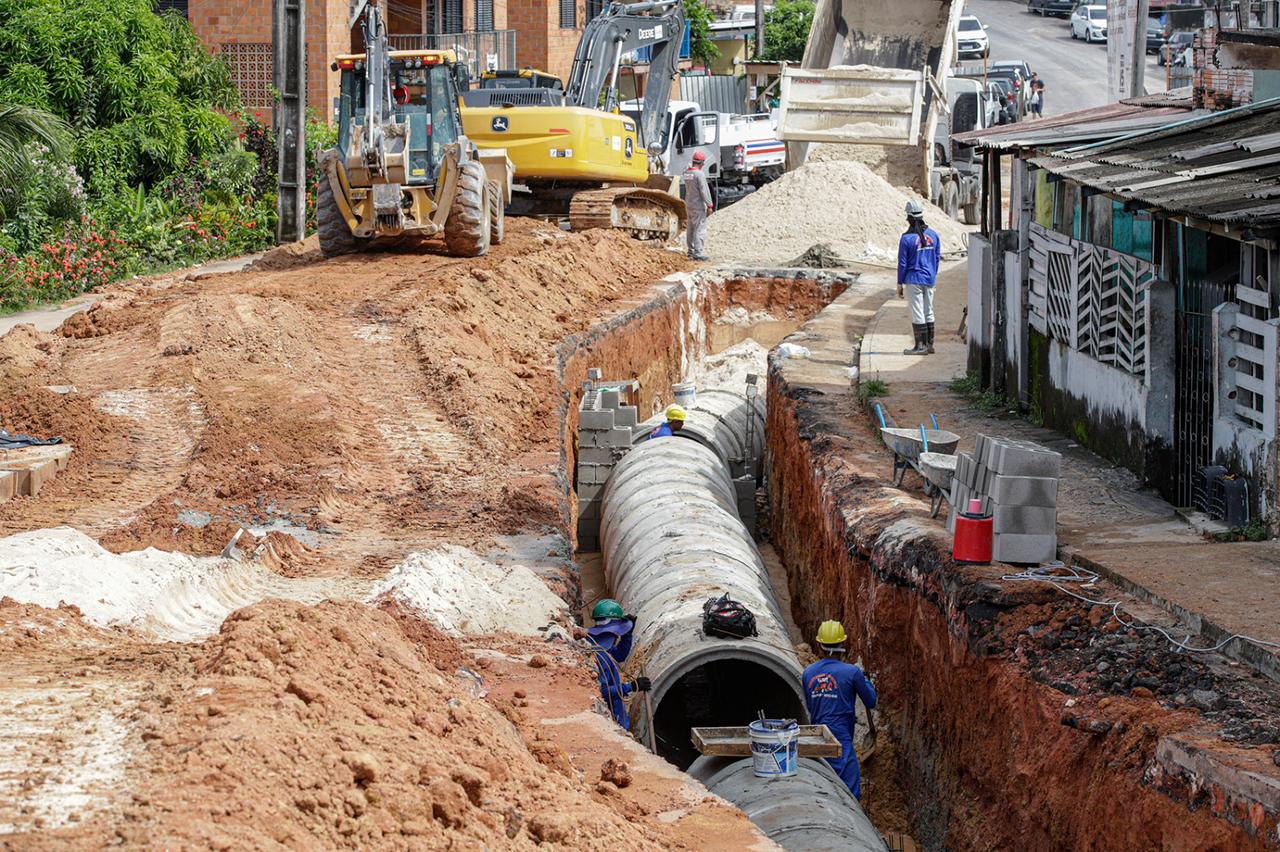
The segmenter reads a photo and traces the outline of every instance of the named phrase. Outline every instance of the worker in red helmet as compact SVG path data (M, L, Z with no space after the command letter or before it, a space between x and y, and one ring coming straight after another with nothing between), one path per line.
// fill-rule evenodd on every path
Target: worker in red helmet
M687 223L686 234L688 255L690 259L702 261L708 259L704 252L707 218L713 210L713 201L705 170L706 153L700 149L693 153L691 164L682 177L682 186L687 215Z

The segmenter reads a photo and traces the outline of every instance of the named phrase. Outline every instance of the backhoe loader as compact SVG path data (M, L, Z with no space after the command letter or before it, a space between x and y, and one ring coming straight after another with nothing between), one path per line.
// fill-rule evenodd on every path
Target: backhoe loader
M459 90L466 88L466 69L449 50L391 51L378 5L370 2L359 11L366 53L338 55L331 68L341 73L338 147L321 154L317 194L317 228L322 251L329 256L360 250L376 237L442 235L448 254L469 258L486 254L490 245L503 241L505 208L511 197L512 166L503 149L494 147L482 152L463 133L459 116Z

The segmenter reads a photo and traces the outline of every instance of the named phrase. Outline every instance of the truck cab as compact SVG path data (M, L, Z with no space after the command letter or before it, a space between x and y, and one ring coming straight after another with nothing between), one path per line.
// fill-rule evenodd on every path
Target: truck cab
M707 161L708 179L714 182L719 176L721 168L720 113L704 111L696 102L673 100L668 106L666 119L657 140L643 140L651 152L661 159L663 173L670 176L679 176L688 168L696 151L704 151ZM620 104L622 114L640 124L641 101L629 100Z

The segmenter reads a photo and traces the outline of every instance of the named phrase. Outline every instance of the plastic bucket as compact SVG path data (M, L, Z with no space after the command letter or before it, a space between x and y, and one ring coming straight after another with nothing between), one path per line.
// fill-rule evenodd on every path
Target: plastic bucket
M691 382L674 383L673 388L675 403L687 409L693 406L696 401L696 384Z
M797 771L799 724L793 720L778 720L766 719L751 722L749 726L754 776L764 778L794 776Z

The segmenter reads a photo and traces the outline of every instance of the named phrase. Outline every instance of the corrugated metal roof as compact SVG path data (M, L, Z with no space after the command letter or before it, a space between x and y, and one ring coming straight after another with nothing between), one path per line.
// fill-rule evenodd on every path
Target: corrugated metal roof
M1275 129L1280 118L1280 99L1173 122L1149 132L1067 150L1031 159L1032 163L1071 180L1116 196L1237 229L1269 230L1280 226L1280 136Z
M1037 120L1024 120L1016 123L957 134L954 138L963 144L1002 149L1055 147L1065 144L1111 138L1164 125L1172 120L1194 114L1190 87L1126 100L1091 109L1075 111Z

